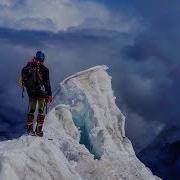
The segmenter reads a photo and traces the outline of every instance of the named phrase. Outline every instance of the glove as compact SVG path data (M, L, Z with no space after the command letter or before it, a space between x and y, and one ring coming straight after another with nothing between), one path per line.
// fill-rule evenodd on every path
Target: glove
M48 103L51 103L53 99L53 97L52 96L48 96L47 99Z

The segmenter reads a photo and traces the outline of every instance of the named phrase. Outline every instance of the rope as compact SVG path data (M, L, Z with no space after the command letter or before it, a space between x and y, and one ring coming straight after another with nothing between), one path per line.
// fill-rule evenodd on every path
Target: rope
M53 99L56 97L60 90L59 86L57 86L53 92Z
M52 95L53 99L56 97L60 90L59 86L58 85L55 89L55 91L54 89ZM47 100L45 103L46 113L46 115L51 108L53 106L51 104L48 106Z

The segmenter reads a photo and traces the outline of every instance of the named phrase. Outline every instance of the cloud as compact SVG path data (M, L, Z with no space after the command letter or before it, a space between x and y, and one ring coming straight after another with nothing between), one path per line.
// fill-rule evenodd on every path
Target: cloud
M0 6L8 6L9 7L15 5L16 1L17 0L1 0L0 2Z
M168 120L168 116L162 112L157 112L158 106L162 99L167 87L171 87L171 79L168 78L168 73L166 67L159 59L153 58L143 61L130 60L132 59L128 57L124 58L124 47L128 47L132 44L133 38L130 33L123 33L107 30L69 29L68 31L55 33L51 32L42 32L22 30L17 30L1 28L0 31L1 47L0 51L2 60L2 68L1 73L6 75L6 79L1 78L0 80L6 90L2 98L5 103L11 100L12 104L5 106L6 111L7 113L12 106L19 107L11 111L18 111L21 116L20 121L23 125L24 119L23 113L26 111L26 107L21 105L21 89L17 88L19 73L22 66L26 63L28 59L31 59L37 49L43 49L45 52L47 57L46 64L50 68L52 88L55 89L59 82L69 75L81 70L100 64L107 64L110 68L109 72L112 76L113 86L117 100L118 105L127 116L127 128L128 135L136 145L135 147L139 150L150 142L158 133L153 128L158 121L161 127L161 117ZM7 116L8 122L4 116L2 122L7 121L10 125L12 116ZM142 137L147 135L147 141L142 141ZM8 74L6 69L8 69L12 73ZM19 127L19 122L13 127ZM13 95L18 92L18 96ZM147 133L151 128L151 133ZM11 53L7 52L10 48ZM169 107L167 106L164 111ZM160 132L161 128L157 131ZM10 81L12 83L8 85Z
M138 22L135 18L129 19L122 15L114 15L109 11L105 5L96 2L90 1L66 0L26 0L22 1L16 0L12 1L11 0L7 1L2 1L0 5L0 27L6 27L20 30L24 29L29 30L43 30L56 32L62 30L66 30L73 27L90 28L100 28L119 31L129 31L133 28L134 30L138 26Z
M160 58L149 55L144 56L144 60L139 60L134 56L127 54L127 48L130 47L129 49L133 48L132 42L137 40L131 33L122 33L114 31L91 29L70 29L64 32L52 33L54 32L41 32L26 30L16 30L4 28L0 28L1 49L0 49L2 64L0 73L5 75L6 79L1 76L0 80L5 89L4 94L1 98L7 104L5 107L7 113L11 108L12 115L2 116L1 123L8 122L7 130L10 132L11 122L13 118L13 112L18 112L19 118L20 120L13 126L17 128L16 134L19 134L19 123L23 125L25 116L23 114L27 111L27 107L22 105L21 96L21 89L17 87L19 75L21 68L28 60L32 58L37 49L43 49L47 55L46 65L50 68L52 88L55 89L59 82L69 75L81 70L100 64L107 64L110 68L109 72L112 76L113 87L117 100L118 105L127 118L127 124L126 129L130 138L134 143L137 151L138 151L147 145L163 128L156 128L156 123L158 127L162 127L172 118L169 108L169 103L172 98L168 97L164 98L164 95L174 91L171 88L174 80L169 75L169 70L165 63ZM141 141L145 135L146 135L146 141ZM18 92L18 96L13 94ZM8 104L9 100L12 104ZM13 109L14 105L17 109Z
M54 89L59 82L67 76L76 72L98 64L107 64L110 68L109 72L112 77L113 88L117 98L116 102L127 118L127 122L126 129L129 137L135 145L137 152L144 147L162 130L165 125L179 124L179 104L180 100L179 69L179 34L176 32L179 27L179 19L174 17L177 13L173 8L169 8L171 2L163 4L163 9L159 12L160 3L155 6L155 1L151 2L153 6L149 9L150 4L142 2L136 4L137 12L133 18L129 15L124 15L120 12L114 14L114 9L107 8L107 6L96 2L88 1L35 1L29 1L25 0L23 4L17 3L1 4L0 19L0 38L0 46L1 62L0 71L2 75L0 77L0 90L3 89L1 99L4 104L3 112L7 112L11 111L12 116L6 113L0 114L0 119L1 123L8 122L6 127L9 131L12 123L18 130L19 122L24 123L24 117L25 107L21 103L21 90L17 88L17 83L20 69L34 54L37 49L41 49L45 51L47 57L46 64L50 68L51 82ZM14 111L20 120L14 125ZM144 18L139 18L139 13ZM146 136L146 142L142 139ZM168 22L165 28L166 20ZM165 14L166 10L169 14ZM168 26L170 22L172 26ZM163 25L163 32L161 27Z
M141 150L147 146L147 144L151 143L158 134L162 131L165 126L166 123L161 122L156 120L151 120L151 121L147 123L147 121L144 117L144 116L132 111L126 107L124 107L123 105L122 110L126 112L126 134L127 132L128 136L133 137L133 143L135 150L136 148L136 153L137 153ZM149 135L150 134L152 135Z

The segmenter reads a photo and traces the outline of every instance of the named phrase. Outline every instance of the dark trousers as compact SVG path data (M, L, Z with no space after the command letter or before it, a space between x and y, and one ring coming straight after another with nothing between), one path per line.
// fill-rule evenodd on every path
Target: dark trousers
M27 127L28 131L32 132L33 130L34 113L35 113L37 105L38 105L38 113L37 120L36 131L37 133L42 131L42 129L44 122L45 116L44 112L46 100L45 98L29 98L29 111L27 117Z
M39 114L44 114L45 104L45 98L29 98L29 113L34 114L34 113L36 109L38 103L38 110Z

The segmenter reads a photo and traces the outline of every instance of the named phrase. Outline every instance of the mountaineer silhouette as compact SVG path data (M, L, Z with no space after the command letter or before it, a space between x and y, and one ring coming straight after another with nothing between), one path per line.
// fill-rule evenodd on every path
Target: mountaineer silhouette
M23 92L26 89L29 99L29 105L27 117L27 134L32 135L43 136L43 130L42 132L45 116L45 106L47 109L47 103L51 103L52 101L52 95L50 82L49 75L49 70L44 64L45 59L45 55L42 51L37 51L35 57L29 62L28 62L26 66L22 68L21 75L20 84L23 89ZM37 121L35 130L34 132L33 126L35 113L37 106L38 103L38 110Z

